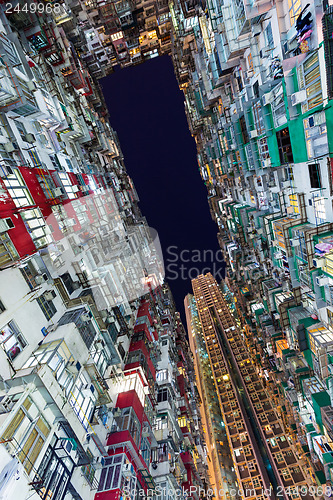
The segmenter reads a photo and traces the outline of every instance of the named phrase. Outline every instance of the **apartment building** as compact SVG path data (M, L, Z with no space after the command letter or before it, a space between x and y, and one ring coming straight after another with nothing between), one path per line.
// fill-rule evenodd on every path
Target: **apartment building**
M276 404L286 411L291 434L296 433L316 469L315 473L317 484L331 484L332 432L330 413L332 402L331 340L332 240L333 219L332 206L331 88L332 72L332 1L279 0L274 2L259 1L207 2L203 5L197 5L191 13L185 11L181 2L173 2L173 53L178 81L184 95L189 127L196 142L202 179L207 187L211 214L218 226L218 240L228 262L228 284L236 299L235 306L242 319L248 337L254 339L253 360L277 385Z
M315 483L315 474L307 468L307 464L297 449L297 441L285 426L272 400L264 377L252 362L250 344L245 341L246 337L239 318L231 303L226 284L221 290L211 273L192 280L194 300L192 296L192 309L196 310L206 353L201 352L198 357L208 357L227 438L238 486L237 490L242 498L264 498L268 493L286 498L298 498L311 496L309 492ZM199 337L200 331L193 329L192 333L195 338ZM313 497L322 496L314 490Z
M153 497L158 486L164 498L192 488L192 498L200 498L196 492L207 480L207 462L198 407L200 399L195 390L193 364L186 337L169 288L163 282L163 268L156 240L138 206L138 197L131 179L127 174L116 133L112 130L98 82L65 30L66 24L75 22L64 7L52 14L15 11L5 13L5 5L0 5L0 191L0 332L1 356L0 383L0 498L71 500ZM85 32L91 42L93 31Z

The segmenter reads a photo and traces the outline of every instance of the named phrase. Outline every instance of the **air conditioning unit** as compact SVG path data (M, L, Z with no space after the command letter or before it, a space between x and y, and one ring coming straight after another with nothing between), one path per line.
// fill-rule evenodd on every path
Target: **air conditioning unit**
M53 290L49 291L48 291L43 294L43 298L44 297L46 301L52 301L55 297L56 299L56 292Z
M114 417L117 418L115 417L120 417L122 414L122 409L118 407L114 407L112 411Z
M66 220L66 225L70 227L74 226L78 223L77 222L75 218L71 218Z
M292 238L291 240L290 238L290 243L291 247L295 247L300 246L300 243L299 238Z
M38 274L34 279L37 285L40 285L48 280L48 275L45 273L41 274Z
M27 133L24 137L24 141L29 143L33 143L36 142L36 138L35 138L34 134L30 133Z
M301 90L291 95L291 100L292 106L303 103L307 99L307 95L306 90Z
M92 394L90 393L94 393L95 389L95 388L92 384L88 384L84 386L82 390L82 393L89 396Z
M269 47L267 46L263 48L262 48L259 53L261 59L265 58L269 57L269 56L272 51L273 50Z
M275 253L274 257L277 259L282 259L283 255L281 251L279 251Z
M62 188L60 187L56 188L53 190L53 194L55 198L56 197L62 196L63 192Z
M291 187L290 182L291 181L283 181L279 184L281 184L281 188L284 189L290 188Z
M255 36L259 36L262 32L262 28L261 24L256 24L252 26L252 35Z
M271 165L271 160L269 159L266 159L262 160L262 167L265 168L269 168Z
M12 153L10 152L18 151L19 148L18 147L16 143L12 142L8 142L4 144L4 148L7 153Z
M13 174L13 171L11 167L6 165L1 165L0 168L0 177L5 178L9 177L8 176Z
M253 139L257 137L258 137L258 133L257 130L251 130L250 132L249 130L249 135L251 139Z
M81 313L80 319L84 322L88 322L92 319L91 318L88 313L83 313L82 315Z
M150 434L150 430L149 426L144 426L142 430L142 437L143 437L147 438Z
M31 92L33 92L37 90L37 86L35 82L33 81L30 81L26 82L26 84L28 88Z
M123 476L126 478L130 478L134 476L134 468L132 464L124 464L122 470Z
M262 97L262 102L264 106L268 105L269 104L273 101L274 96L272 92L268 92L270 93L263 94Z
M77 185L73 185L72 187L72 191L75 192L76 192L80 191L80 187Z
M327 285L329 282L329 277L325 276L317 276L316 279L316 284L320 287Z
M323 257L318 257L313 259L313 266L317 268L323 268L325 264L325 258Z
M275 181L269 181L268 183L268 187L272 188L276 187Z
M15 227L13 222L11 218L10 217L6 217L8 218L0 219L0 233L6 232L7 231Z
M91 463L93 465L94 469L99 469L104 467L105 463L105 458L103 457L97 456L99 457L94 457Z

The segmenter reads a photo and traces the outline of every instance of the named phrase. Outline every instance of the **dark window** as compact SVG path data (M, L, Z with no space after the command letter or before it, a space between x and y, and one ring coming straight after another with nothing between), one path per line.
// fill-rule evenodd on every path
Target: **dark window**
M281 164L289 163L293 163L294 159L293 160L293 155L288 126L285 128L277 132L277 138L280 160Z
M243 143L245 144L249 142L249 137L246 126L245 118L246 117L242 116L239 121L241 130L242 137L243 139Z
M6 309L2 301L0 299L0 314L4 312Z
M92 323L91 319L88 319L89 314L84 307L76 310L66 312L61 318L57 326L61 326L65 324L74 323L79 331L83 341L88 349L90 348L96 335L96 332Z
M145 336L145 333L141 331L142 332L137 332L133 335L132 339L132 343L134 343L144 340Z
M274 46L273 32L272 29L271 23L270 21L265 30L265 35L267 44L269 48L275 47Z
M310 183L312 189L317 189L321 188L320 168L319 164L309 164L308 167L309 171Z
M168 401L169 397L169 392L167 388L163 388L158 391L157 400L158 404L160 402Z
M118 350L121 357L123 360L125 357L126 353L121 343L119 343L118 346Z
M55 445L48 448L46 452L33 482L33 486L37 491L42 500L46 500L52 497L52 500L62 500L69 490L69 483L74 467L74 463L63 444L68 443L68 441L57 440Z
M253 86L253 91L255 98L259 98L259 83L260 82L256 81Z
M44 296L42 294L41 296L37 298L37 302L45 317L48 320L53 317L57 310L52 301L50 301L46 300Z
M3 327L0 331L0 343L8 357L12 360L22 351L27 344L21 332L18 327L14 321L10 321L8 324Z
M74 282L71 276L68 272L66 272L60 276L70 296L74 291L75 289L73 285Z

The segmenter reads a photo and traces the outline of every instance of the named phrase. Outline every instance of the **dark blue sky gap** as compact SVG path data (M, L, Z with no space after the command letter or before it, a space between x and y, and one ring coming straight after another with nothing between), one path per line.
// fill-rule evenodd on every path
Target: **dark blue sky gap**
M218 252L217 228L210 215L205 186L200 176L197 163L195 142L189 131L185 113L183 93L179 89L173 70L171 58L163 56L124 70L119 70L101 81L105 98L110 114L110 123L118 134L128 173L132 177L140 199L140 207L150 226L157 230L160 238L166 269L174 257L166 250L171 246L178 246L179 252L186 249L203 251L209 249ZM166 270L166 278L170 285L179 311L183 314L183 302L185 295L191 291L190 279L173 279L177 264L173 263L170 271ZM191 266L200 269L210 267L214 272L212 260L207 256L206 262L184 263L186 269L183 273L186 278Z

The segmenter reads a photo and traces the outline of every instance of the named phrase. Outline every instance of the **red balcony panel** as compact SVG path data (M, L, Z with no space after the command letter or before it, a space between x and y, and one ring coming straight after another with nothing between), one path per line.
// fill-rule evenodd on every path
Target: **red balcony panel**
M124 408L133 407L133 409L135 413L140 421L142 423L144 415L144 409L139 399L135 390L131 390L124 393L119 394L117 400L116 406L120 408Z
M94 500L119 500L121 497L122 496L121 491L120 489L114 489L116 490L112 490L101 492L96 493Z
M134 328L134 332L144 331L145 332L148 339L150 340L151 336L148 328L146 324L143 323L143 324L136 325Z

